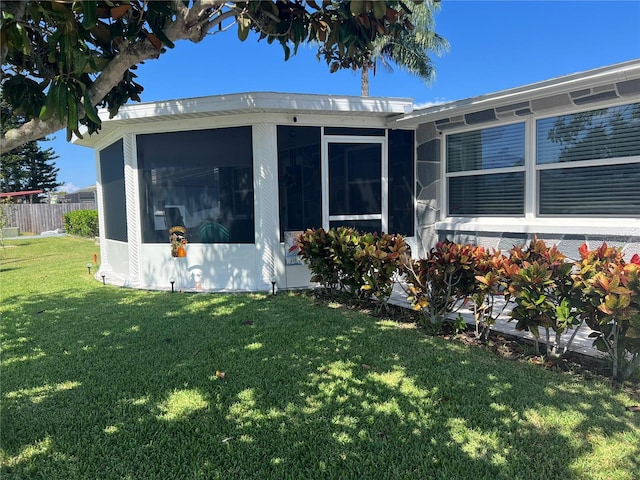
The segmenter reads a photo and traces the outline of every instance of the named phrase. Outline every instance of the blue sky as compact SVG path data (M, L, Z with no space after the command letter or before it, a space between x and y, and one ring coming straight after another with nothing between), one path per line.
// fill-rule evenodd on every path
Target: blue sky
M640 0L616 1L482 1L442 0L440 10L436 17L436 31L450 42L451 48L444 56L435 58L436 79L429 85L397 69L390 73L380 68L370 82L370 96L412 97L417 105L456 100L494 92L573 73L640 58ZM198 45L181 42L158 59L140 66L137 73L144 88L142 102L252 91L360 95L360 75L349 70L330 74L324 61L317 61L313 47L301 47L297 55L285 63L281 46L257 41L257 36L251 36L243 43L238 40L235 27L228 31L213 35ZM93 150L67 143L62 130L54 140L42 145L52 148L60 158L55 163L60 169L58 178L68 192L94 184L96 177Z

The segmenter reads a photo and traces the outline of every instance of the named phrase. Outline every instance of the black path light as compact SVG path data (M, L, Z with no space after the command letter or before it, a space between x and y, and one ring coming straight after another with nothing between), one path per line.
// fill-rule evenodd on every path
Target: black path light
M88 270L88 273L90 276L91 272L92 262L91 264L90 262L86 264L86 266Z
M170 280L171 288L171 292L174 293L174 287L175 281L172 277Z

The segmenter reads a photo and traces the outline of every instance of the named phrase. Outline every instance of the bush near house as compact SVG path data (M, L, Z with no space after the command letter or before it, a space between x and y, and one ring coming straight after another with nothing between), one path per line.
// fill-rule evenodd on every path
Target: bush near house
M65 232L72 235L76 235L84 237L94 237L99 235L98 222L98 214L97 210L76 210L64 214L63 219Z
M408 247L402 235L367 233L359 233L354 229L346 227L339 227L328 231L321 229L309 229L297 237L297 242L299 249L299 254L308 265L313 274L312 281L320 283L331 292L345 292L359 299L376 298L385 309L392 291L401 258L408 255Z
M582 260L571 263L556 247L536 238L527 245L514 247L506 257L500 250L489 251L474 245L440 241L423 259L412 259L402 236L370 234L342 227L326 231L322 229L308 230L298 237L299 253L312 272L312 279L331 291L355 295L359 299L374 297L386 305L395 281L402 275L413 308L422 313L423 325L436 330L446 322L454 322L452 315L463 307L469 307L475 315L477 336L486 341L490 329L502 311L510 307L510 320L516 320L516 330L528 330L538 341L542 330L546 340L545 355L559 356L567 351L578 329L585 321L593 331L594 346L608 355L612 363L612 377L617 380L629 379L640 367L640 256L636 254L627 263L621 250L604 245L590 252L585 244L580 249ZM565 345L561 343L562 335L570 330L574 331ZM552 330L555 336L555 345L550 342Z

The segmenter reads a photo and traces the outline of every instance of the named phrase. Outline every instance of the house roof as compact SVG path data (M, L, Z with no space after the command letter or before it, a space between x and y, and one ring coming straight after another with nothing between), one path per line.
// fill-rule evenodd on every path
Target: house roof
M4 192L0 193L0 198L17 197L34 195L43 193L43 190L30 190L30 191L8 192Z
M540 82L492 93L417 109L397 117L388 122L389 128L411 128L423 123L434 121L443 129L464 124L479 123L507 115L522 116L557 107L574 107L622 97L635 97L636 101L640 96L640 59L629 61L595 69L554 78ZM477 114L487 112L485 116ZM473 113L474 118L467 118Z
M126 105L121 107L117 115L109 120L107 110L101 110L99 114L103 122L99 135L85 135L84 139L73 138L75 144L92 147L99 141L97 137L106 135L127 124L161 121L170 118L177 120L220 116L234 114L259 113L289 113L294 114L311 113L315 114L359 116L389 118L410 112L413 107L413 100L405 98L364 97L264 92L247 93L211 96ZM80 132L85 133L86 128Z

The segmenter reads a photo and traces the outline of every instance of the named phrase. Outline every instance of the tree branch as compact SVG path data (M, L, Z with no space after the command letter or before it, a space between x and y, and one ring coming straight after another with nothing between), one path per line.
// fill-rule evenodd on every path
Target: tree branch
M237 9L232 5L228 11L222 12L222 8L229 5L225 2L209 0L203 0L196 3L191 9L183 8L178 10L177 18L165 30L166 37L173 41L188 40L197 43L204 39L208 31L225 20L235 16ZM147 40L131 44L124 43L120 51L100 73L87 93L94 107L121 81L125 72L133 66L143 61L158 58L161 52ZM42 121L36 118L14 129L7 131L1 138L0 153L6 153L27 142L37 140L46 136L52 134L66 126L66 122L53 118L47 121ZM213 12L215 19L210 19ZM216 9L217 14L210 9Z
M4 154L26 143L38 140L65 127L66 124L56 118L52 118L46 121L35 118L17 128L9 130L2 136L2 140L0 148L0 153Z

